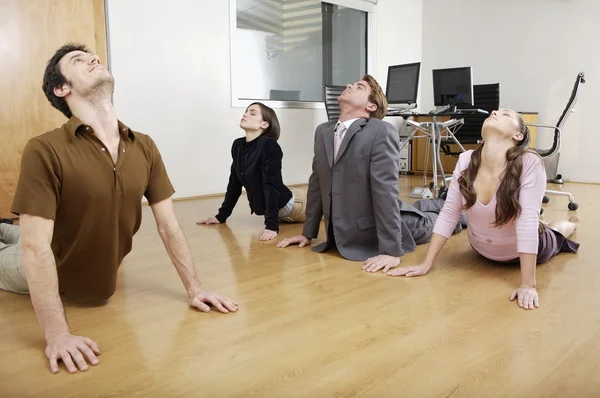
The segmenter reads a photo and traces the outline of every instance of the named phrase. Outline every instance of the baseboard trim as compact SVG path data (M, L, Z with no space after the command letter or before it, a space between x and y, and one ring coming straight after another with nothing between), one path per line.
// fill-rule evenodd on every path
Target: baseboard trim
M182 202L189 201L219 197L224 197L225 192L220 192L222 193L217 193L200 195L183 197L177 198L173 198L173 202ZM307 187L307 184L291 184L287 187L300 188ZM143 205L148 205L148 202L146 200L142 200ZM242 190L242 195L246 194L246 190Z

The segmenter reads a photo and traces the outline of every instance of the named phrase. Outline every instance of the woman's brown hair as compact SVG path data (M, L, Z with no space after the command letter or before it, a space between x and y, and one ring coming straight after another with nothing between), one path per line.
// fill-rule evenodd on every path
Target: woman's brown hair
M521 209L518 199L518 195L521 187L520 182L521 174L523 166L523 153L537 153L529 148L530 138L530 131L518 113L519 132L523 135L523 139L517 143L517 145L507 150L506 155L507 165L500 178L501 178L496 194L497 201L494 226L500 227L508 223L519 216ZM473 153L468 167L462 172L458 182L460 191L466 202L464 206L464 210L471 208L476 202L477 194L474 188L474 182L481 164L481 155L483 147L486 143L482 143Z
M253 105L258 105L260 108L263 121L266 121L269 125L263 132L260 136L267 136L272 138L277 141L280 136L280 125L275 111L271 108L259 102L255 102L250 104L247 109Z

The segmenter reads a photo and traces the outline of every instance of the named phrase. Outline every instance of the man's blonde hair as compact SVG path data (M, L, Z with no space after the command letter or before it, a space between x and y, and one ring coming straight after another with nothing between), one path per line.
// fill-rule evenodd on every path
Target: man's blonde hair
M370 87L371 93L368 100L376 105L377 109L370 114L372 118L382 119L386 116L388 104L387 99L382 89L376 80L369 74L366 74L360 79L367 82Z

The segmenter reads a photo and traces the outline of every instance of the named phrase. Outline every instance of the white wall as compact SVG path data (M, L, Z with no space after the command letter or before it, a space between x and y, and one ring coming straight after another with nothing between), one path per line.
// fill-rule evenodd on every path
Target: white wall
M589 126L599 102L600 80L595 76L600 67L600 54L597 50L597 39L600 35L600 25L596 20L600 12L600 2L593 0L506 0L499 2L476 0L423 0L423 46L421 90L424 110L433 109L431 69L458 66L473 66L474 84L499 82L501 87L501 107L524 111L538 111L540 123L555 125L569 98L578 72L584 71L589 78L587 83L582 86L576 112L571 115L566 125L558 171L570 181L600 182L600 176L597 172L600 137L596 128ZM538 147L550 148L552 131L538 130Z
M389 66L416 62L420 62L422 57L422 40L423 0L379 0L377 7L376 20L376 31L377 39L375 44L376 56L376 63L373 75L379 82L383 89L386 89L387 74ZM394 117L384 119L392 124L401 129L401 118ZM420 88L417 103L417 110L422 109L421 102L421 90ZM421 71L421 83L423 80L423 72Z
M158 145L177 193L175 197L182 197L225 192L231 160L230 150L232 141L243 134L238 125L243 109L231 107L229 31L229 1L172 0L168 2L158 0L108 0L108 19L111 68L116 80L115 101L118 117L134 129L151 135ZM377 6L376 27L376 69L374 75L384 87L388 65L413 61L420 55L421 0L380 0ZM280 143L284 152L283 170L284 180L287 184L307 183L310 172L313 146L313 137L316 126L326 120L325 110L276 109L282 128ZM397 38L409 38L406 42L399 44Z

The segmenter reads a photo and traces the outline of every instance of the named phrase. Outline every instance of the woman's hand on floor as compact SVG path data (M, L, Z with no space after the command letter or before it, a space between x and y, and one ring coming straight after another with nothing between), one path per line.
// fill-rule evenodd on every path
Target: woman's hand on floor
M539 297L537 292L535 288L527 285L522 285L521 287L513 291L510 296L511 301L517 299L518 305L522 308L527 310L531 310L535 308L539 307Z
M426 275L429 271L431 267L425 264L420 264L420 265L404 267L389 271L388 274L390 276L404 276L409 277Z
M271 230L265 229L260 233L259 238L259 240L264 241L272 240L276 238L278 234L277 232Z
M201 225L216 224L220 224L220 221L214 217L210 217L196 222L197 225Z

